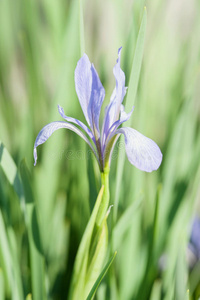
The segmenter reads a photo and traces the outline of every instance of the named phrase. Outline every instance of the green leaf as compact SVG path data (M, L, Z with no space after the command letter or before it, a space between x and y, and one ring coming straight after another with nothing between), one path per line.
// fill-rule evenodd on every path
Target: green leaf
M156 280L153 285L152 288L150 299L151 300L159 300L161 299L161 295L162 285L160 280Z
M97 290L97 289L105 275L106 275L107 272L114 260L117 253L116 250L115 252L108 262L103 269L95 283L92 288L86 300L90 300L93 299L94 296Z
M134 55L131 72L130 78L129 82L125 108L127 112L131 111L132 108L134 104L137 91L140 73L142 62L144 46L145 38L146 25L147 21L147 15L146 8L145 6L144 10L141 24L138 36ZM114 219L114 223L116 222L117 216L118 205L119 201L120 187L122 182L124 165L125 157L125 149L124 147L120 147L118 155L117 170L116 181L115 198L114 196L115 201L113 217ZM131 120L126 121L126 126L130 126L131 122Z
M83 10L83 0L79 0L79 27L80 43L80 50L81 56L83 55L85 51L85 47L84 32L84 25Z
M125 211L122 215L117 223L113 229L113 237L112 235L113 243L113 247L114 249L118 249L123 239L124 235L129 228L133 220L134 215L137 211L141 204L143 199L143 196L141 196L138 200L134 201Z
M96 279L99 275L103 265L107 250L108 242L108 232L107 223L107 219L105 216L104 222L97 232L93 236L93 240L92 238L91 245L89 255L87 272L85 280L84 294L85 298L88 294Z
M47 299L46 295L45 286L45 264L44 257L42 254L41 245L38 226L38 222L37 213L35 207L34 198L32 189L30 181L30 175L28 169L26 165L25 160L22 160L20 167L20 171L24 189L26 202L27 222L28 237L29 241L30 250L31 272L32 292L34 299Z
M70 286L69 299L80 299L82 295L85 283L86 270L87 266L88 259L89 253L89 249L91 241L92 235L95 225L97 215L101 202L104 190L104 189L103 185L102 187L97 198L94 208L89 221L86 228L83 236L76 256L73 273L72 281Z
M17 194L22 205L24 204L24 197L23 188L17 169L16 165L11 156L7 150L4 146L2 142L0 140L0 165L6 177L9 182L13 187L16 193Z
M0 267L0 299L4 300L5 296L5 283L2 269Z
M30 294L28 294L26 298L26 300L32 300L32 295Z
M11 292L11 295L15 295L16 300L20 300L23 296L22 279L20 273L20 268L17 255L16 238L15 232L12 227L6 228L6 224L4 222L4 218L0 209L0 246L1 244L0 251L0 260L3 266L5 274L5 278L6 292ZM24 211L24 198L23 187L21 183L21 180L18 173L16 165L8 151L0 141L0 165L8 181L12 186L19 198L22 209Z
M4 285L6 289L6 293L10 294L11 290L13 289L14 292L14 282L12 274L13 274L12 260L9 243L7 234L3 217L1 210L0 211L0 229L1 227L0 236L0 243L1 247L0 248L0 259L1 267L3 268L4 272L5 279L4 281Z
M142 63L144 48L145 36L147 20L147 11L145 6L139 32L138 34L136 46L133 60L130 78L128 86L127 96L126 100L126 104L125 107L127 111L131 110L134 104L137 92L138 85L139 81L139 79ZM129 120L128 123L131 124L131 120Z

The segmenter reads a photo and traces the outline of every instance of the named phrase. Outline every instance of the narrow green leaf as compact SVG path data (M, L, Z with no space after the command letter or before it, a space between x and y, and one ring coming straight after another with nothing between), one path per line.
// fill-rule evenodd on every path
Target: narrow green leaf
M187 300L188 297L187 292L187 266L185 254L185 241L183 240L182 242L182 239L179 243L179 250L178 254L177 259L175 274L176 280L175 285L176 295L177 299L180 299Z
M157 189L156 200L154 213L154 217L152 226L152 230L151 237L149 243L148 257L147 268L147 272L149 267L152 263L152 256L153 250L155 247L156 240L158 232L158 221L159 205L160 199L162 188L162 187L160 184Z
M126 111L131 111L132 108L134 104L138 86L139 78L142 62L144 46L145 38L146 25L147 21L147 16L146 7L145 7L139 32L138 36L134 55L131 72L128 88L127 96L126 101L126 106L125 104ZM113 215L114 221L115 224L117 217L118 205L119 201L120 187L122 181L125 157L125 149L122 147L120 147L118 155L117 170L116 181L115 198L114 196L115 202ZM126 126L129 126L131 124L131 120L126 121Z
M2 269L0 267L0 299L4 300L5 298L5 286L3 285L5 285L3 273Z
M4 283L6 286L6 292L10 294L10 292L13 280L12 271L12 263L9 245L8 239L3 217L1 210L0 211L0 229L1 227L0 234L0 246L1 244L0 251L0 260L1 266L4 270L4 274L5 278Z
M144 48L145 36L147 20L147 11L145 6L142 19L138 36L133 60L130 78L128 86L127 96L126 101L126 103L125 107L127 111L131 110L134 104L137 92L138 85L139 81L139 79L142 63ZM128 123L131 124L131 120L129 120Z
M191 296L193 294L199 283L200 273L200 261L198 261L191 272L189 278L189 284Z
M124 235L130 226L132 222L135 213L136 213L142 202L143 196L141 196L138 200L134 201L125 211L115 226L113 230L113 237L112 235L113 241L113 248L116 249L119 247L123 239Z
M28 237L29 241L30 249L31 273L32 288L32 292L34 299L46 299L45 282L45 269L44 271L45 265L44 256L42 255L41 244L39 234L37 214L35 208L34 198L30 181L30 177L28 169L26 165L25 160L22 160L20 167L20 171L23 184L24 188L26 202L27 222Z
M190 300L190 292L188 288L187 293L187 300Z
M0 246L1 244L0 251L0 259L2 258L6 278L6 282L9 287L10 284L11 294L15 296L16 300L23 298L22 278L21 280L20 269L19 264L17 256L16 241L16 237L13 229L10 227L6 230L2 213L0 212ZM8 151L0 141L0 165L8 181L12 186L19 198L20 203L23 211L24 211L24 198L23 187L17 169L16 165Z
M70 286L69 299L80 299L85 282L85 281L87 262L89 251L90 243L96 220L96 218L102 198L104 189L103 185L102 187L97 198L97 200L90 218L81 241L76 257L74 267L72 281Z
M147 297L153 283L155 275L157 271L157 263L155 263L155 257L156 245L156 241L158 229L158 221L159 205L161 190L162 186L160 184L157 189L156 200L155 206L153 223L151 227L151 229L149 233L148 254L147 260L146 267L144 274L143 282L139 290L138 295L142 298L140 299L144 299ZM143 288L145 285L145 289Z
M85 51L85 47L84 32L84 25L83 10L83 0L79 0L79 27L80 43L80 52L81 56L83 55Z
M0 140L0 165L7 178L9 182L13 187L18 196L21 203L21 204L25 202L24 201L23 189L19 175L17 169L16 165L11 156L7 150L4 146L2 142Z
M107 219L105 216L104 222L99 229L99 232L96 233L92 241L91 240L91 245L89 255L89 259L88 261L89 263L85 280L84 295L84 299L86 298L94 283L96 279L99 275L101 271L103 265L107 250L108 244L108 232L107 223Z
M161 299L161 295L162 285L160 280L156 280L153 285L151 293L150 300L159 300Z
M108 270L113 262L117 253L116 250L115 252L108 262L105 266L102 271L92 288L86 300L90 300L93 299L98 287L100 284L102 280L106 274Z
M5 285L6 293L10 294L17 300L19 300L23 298L23 293L22 288L21 277L19 273L19 265L16 265L16 260L13 254L14 249L12 249L13 239L14 232L13 231L10 227L9 232L7 232L4 221L3 216L0 209L0 247L0 262L5 274Z
M42 150L43 156L38 159L38 163L42 157L42 166L40 169L39 163L34 170L34 174L38 174L34 177L35 183L36 193L38 197L36 201L42 216L41 220L42 236L45 254L49 252L50 242L52 236L52 232L49 226L51 222L54 211L55 197L60 181L60 173L64 160L60 158L64 155L65 146L66 137L69 133L61 130L58 134L48 140L48 142L41 146ZM79 29L78 24L79 23L78 16L78 1L71 1L68 6L68 10L65 29L62 35L62 40L60 41L60 45L62 52L58 67L59 71L56 80L57 81L54 99L50 108L48 111L50 115L49 117L49 121L53 121L57 120L59 115L57 109L57 104L60 104L69 114L73 111L74 112L73 108L78 104L78 101L68 101L68 99L75 99L74 77L73 75L77 60L80 56L80 52L79 50L80 46L78 33ZM37 106L37 112L38 114L40 109ZM44 181L46 184L46 188L44 188ZM43 200L41 201L37 201L38 198ZM50 157L53 153L53 159Z
M30 294L28 294L26 298L26 300L32 300L32 295Z

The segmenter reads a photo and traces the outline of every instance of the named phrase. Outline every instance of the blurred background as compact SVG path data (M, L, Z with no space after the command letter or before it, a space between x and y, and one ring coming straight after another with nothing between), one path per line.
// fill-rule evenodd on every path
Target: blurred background
M84 31L85 51L95 66L106 91L104 107L108 104L115 82L112 70L116 61L118 48L122 45L121 66L125 73L128 86L136 43L144 8L147 7L147 23L143 59L134 112L131 118L132 127L156 141L163 154L163 161L159 170L149 174L139 171L126 160L123 170L118 167L120 157L115 156L112 161L110 178L111 204L119 203L113 226L109 223L111 247L118 252L112 268L100 285L95 299L152 299L181 299L200 299L200 265L196 251L200 237L198 225L192 248L188 247L194 218L198 216L200 207L200 43L200 3L196 0L146 0L71 1L67 0L52 1L42 0L0 0L0 142L0 238L0 299L30 299L33 292L33 299L67 299L75 255L100 187L100 174L93 158L87 156L88 149L82 140L72 132L64 130L57 131L45 144L38 148L38 164L33 168L33 147L36 136L45 124L61 119L57 109L57 103L63 107L66 115L85 121L75 90L74 71L78 60L81 56L81 31ZM25 191L25 199L21 192L22 186ZM109 219L113 219L112 210Z

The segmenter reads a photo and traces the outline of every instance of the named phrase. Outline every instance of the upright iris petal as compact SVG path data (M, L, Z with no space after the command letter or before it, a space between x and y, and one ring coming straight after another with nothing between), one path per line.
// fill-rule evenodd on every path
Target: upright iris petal
M103 126L102 139L104 143L106 139L107 139L109 131L109 130L113 124L114 123L119 119L119 115L122 102L126 93L125 80L125 75L123 71L122 71L120 67L120 62L121 52L122 46L118 51L118 55L117 62L113 69L113 73L115 77L116 81L116 85L110 99L110 103L109 104L106 108L105 116Z
M75 72L75 83L77 95L82 108L84 114L88 123L91 128L94 135L98 140L100 136L99 124L99 120L101 108L105 95L105 91L100 80L97 72L94 67L90 62L86 54L85 53L78 63Z
M126 92L125 81L125 75L120 66L121 47L119 48L117 62L113 69L113 71L116 81L116 85L110 99L110 102L106 108L101 133L99 127L99 121L102 104L105 96L105 92L96 70L86 54L84 54L77 64L75 71L75 85L76 91L83 113L88 124L89 128L82 122L74 118L66 116L63 109L59 106L58 107L59 113L66 122L53 122L47 125L41 130L36 139L34 146L34 153L35 165L37 160L37 153L36 148L47 140L55 130L62 128L66 128L75 132L85 140L92 150L97 159L101 171L103 172L110 162L113 149L120 134L123 134L125 138L125 147L128 160L139 169L148 172L158 169L162 160L162 154L159 148L155 142L133 129L128 127L119 128L121 125L129 119L133 111L133 109L127 115L122 104Z
M77 95L83 112L86 120L89 126L93 125L92 124L91 116L88 112L88 108L90 100L92 88L92 81L91 64L87 55L85 53L82 58L78 61L75 71L75 86Z
M125 80L125 75L123 71L121 70L120 65L121 48L119 48L118 53L118 57L117 62L113 69L113 73L115 77L116 81L116 85L111 97L109 106L107 112L108 116L105 116L105 118L108 118L107 122L110 123L106 126L110 127L119 117L120 110L121 104L123 100L126 93Z
M116 81L116 89L115 87L116 95L116 110L115 119L117 119L119 117L120 107L126 93L125 80L125 75L123 71L121 70L120 65L121 49L122 49L121 47L118 51L118 57L117 62L114 68L113 69L113 73L115 77Z
M91 66L92 76L92 91L89 104L88 111L90 111L92 120L92 124L95 135L97 139L100 137L99 122L100 113L102 104L105 96L105 91L100 80L98 75L93 65Z

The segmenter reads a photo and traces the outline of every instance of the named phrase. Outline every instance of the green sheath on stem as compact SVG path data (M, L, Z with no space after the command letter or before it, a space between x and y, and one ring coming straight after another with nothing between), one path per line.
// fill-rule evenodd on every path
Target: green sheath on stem
M109 169L105 167L104 172L101 173L101 183L103 187L104 185L104 190L102 199L97 216L96 221L97 226L101 226L102 222L105 217L106 213L108 209L110 195L109 190Z

